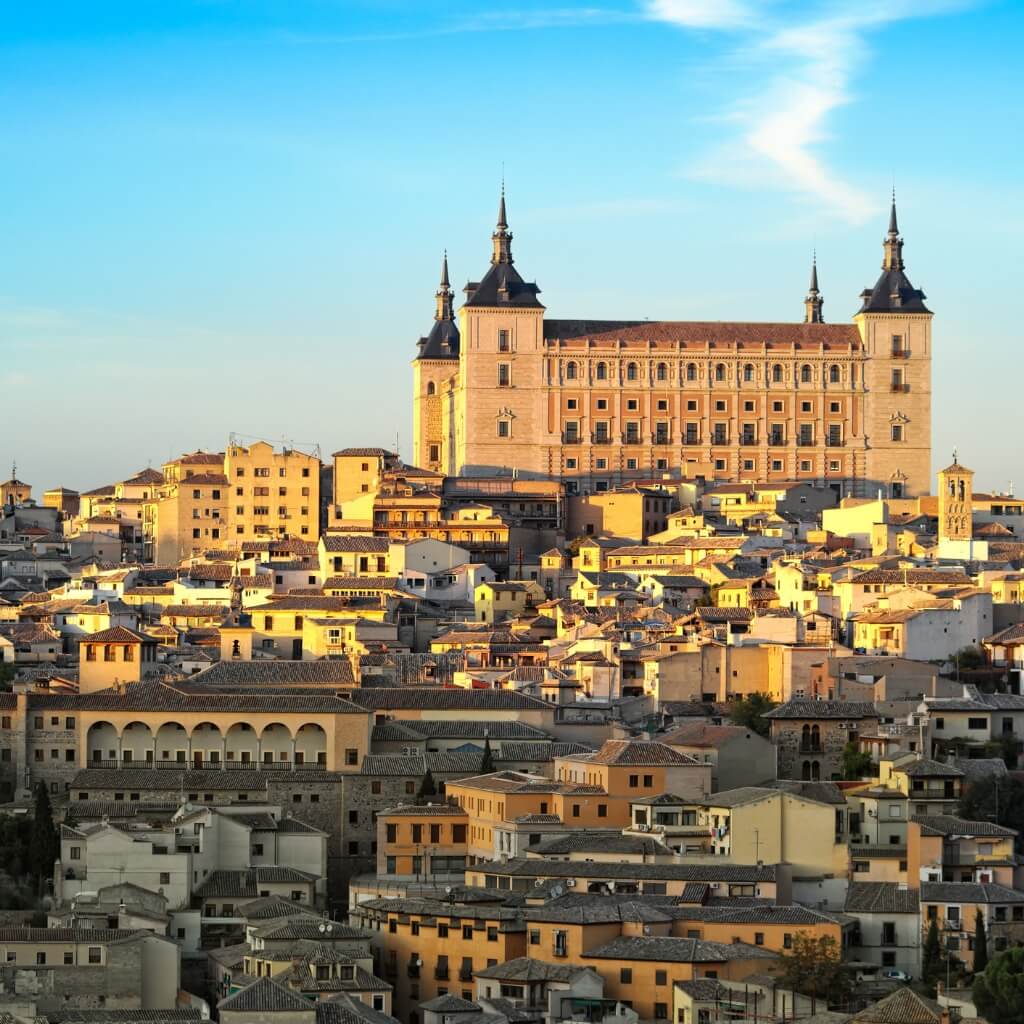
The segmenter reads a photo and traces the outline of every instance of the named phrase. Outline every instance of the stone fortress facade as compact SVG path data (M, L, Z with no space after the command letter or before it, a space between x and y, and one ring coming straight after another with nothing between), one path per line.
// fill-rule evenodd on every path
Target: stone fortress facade
M801 323L595 321L547 319L536 284L525 281L515 266L503 192L488 270L480 281L465 285L465 301L456 314L445 257L432 330L420 343L413 363L415 464L451 475L487 476L512 471L523 477L563 479L570 494L599 491L668 474L711 477L720 481L818 481L843 494L900 497L928 493L930 487L932 314L907 277L893 200L879 279L861 294L861 306L849 324L826 324L814 265Z

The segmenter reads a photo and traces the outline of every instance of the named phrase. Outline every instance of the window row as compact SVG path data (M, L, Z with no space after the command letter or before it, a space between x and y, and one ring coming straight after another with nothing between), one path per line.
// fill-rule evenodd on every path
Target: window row
M624 366L623 379L630 381L649 379L666 382L675 377L669 363L661 362L654 365L651 373L642 370L637 362L629 362ZM727 363L720 362L713 365L708 374L709 379L719 382L727 381L733 376ZM563 380L584 379L584 364L569 361L564 364ZM602 360L594 364L593 379L598 380L614 379L616 369ZM691 382L699 381L702 376L699 364L691 362L680 369L679 379ZM831 364L820 376L829 383L841 383L845 376L841 364ZM804 363L793 374L802 383L812 383L817 377L814 365ZM774 383L783 383L787 377L784 364L777 363L772 365L764 378ZM739 371L739 378L748 383L757 382L759 375L754 363L745 363ZM856 366L850 368L850 382L856 381ZM503 365L507 368L508 364L499 364L499 376Z

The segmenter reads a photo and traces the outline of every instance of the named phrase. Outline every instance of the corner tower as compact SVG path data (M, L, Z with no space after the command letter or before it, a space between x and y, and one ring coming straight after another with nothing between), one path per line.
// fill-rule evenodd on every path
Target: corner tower
M419 339L417 355L413 362L414 464L419 467L447 473L451 473L452 445L452 407L459 367L460 333L454 317L453 294L450 284L446 252L442 264L440 284L436 293L434 323L428 335Z
M905 271L903 240L899 233L895 200L893 195L887 234L883 244L882 272L874 286L861 293L862 305L855 317L864 349L864 432L867 444L865 475L869 492L881 487L890 498L929 494L931 477L931 415L932 313L925 305L925 292L913 287Z
M459 313L460 345L460 385L455 404L455 462L453 472L469 475L490 475L502 470L517 470L526 474L549 475L540 441L546 434L545 412L547 396L544 384L544 308L538 298L538 285L524 281L514 265L504 191L502 187L496 227L492 235L491 264L481 281L466 284L466 301Z

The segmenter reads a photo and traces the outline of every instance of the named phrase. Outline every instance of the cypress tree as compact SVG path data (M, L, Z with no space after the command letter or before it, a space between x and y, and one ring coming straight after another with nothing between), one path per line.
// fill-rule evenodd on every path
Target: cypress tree
M975 975L983 973L988 963L987 936L983 917L979 908L976 912L974 938L974 958L973 971Z

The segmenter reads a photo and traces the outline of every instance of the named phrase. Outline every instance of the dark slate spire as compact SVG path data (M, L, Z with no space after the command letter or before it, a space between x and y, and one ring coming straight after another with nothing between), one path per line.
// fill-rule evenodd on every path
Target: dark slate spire
M435 315L435 321L450 321L454 319L453 310L453 301L454 293L450 287L448 267L447 254L445 249L443 259L441 277L439 288L436 294L437 305Z
M499 207L498 219L495 231L492 235L493 250L491 260L492 264L513 264L511 249L512 234L508 229L504 183L502 185Z
M812 267L809 290L805 299L805 323L824 323L822 311L823 301L819 291L815 252L812 258Z
M914 288L906 275L903 254L903 240L899 233L895 197L893 192L887 236L883 242L883 254L882 273L873 288L866 289L861 295L862 303L859 313L931 313L924 303L925 295L923 291Z
M897 270L901 271L905 269L902 254L903 242L899 235L894 191L893 191L889 224L887 236L883 244L884 256L882 268L887 271Z
M428 336L420 338L418 344L419 349L417 359L458 360L460 344L460 337L454 314L454 293L450 284L446 249L442 261L440 284L436 293L436 305L433 326Z

